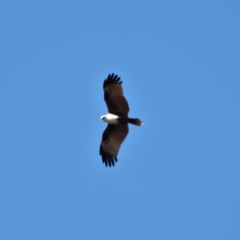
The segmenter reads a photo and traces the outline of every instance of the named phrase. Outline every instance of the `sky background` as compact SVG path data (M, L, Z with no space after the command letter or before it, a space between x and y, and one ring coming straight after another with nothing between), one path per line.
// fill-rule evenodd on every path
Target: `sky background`
M234 240L240 239L240 49L240 1L106 1L0 1L0 205L0 239L6 240L59 239L115 240L176 239L191 240L199 239ZM108 112L103 97L102 83L109 73L117 73L123 82L124 93L130 105L130 117L139 117L144 123L143 127L130 126L130 133L121 147L117 164L111 168L106 168L99 155L99 146L106 124L100 120L100 116Z

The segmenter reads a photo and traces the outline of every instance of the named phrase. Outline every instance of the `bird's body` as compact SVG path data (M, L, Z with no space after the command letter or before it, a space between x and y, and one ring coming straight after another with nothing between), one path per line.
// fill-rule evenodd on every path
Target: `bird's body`
M114 166L117 159L118 152L122 143L126 137L129 131L128 124L129 123L133 124L140 127L143 123L137 118L129 118L128 116L129 108L128 103L123 94L122 86L122 82L118 76L114 74L109 74L106 80L105 79L103 84L104 94L104 98L108 108L109 113L105 115L101 116L101 119L109 124L103 133L102 137L102 141L100 145L100 154L102 157L103 164L104 162L106 166Z

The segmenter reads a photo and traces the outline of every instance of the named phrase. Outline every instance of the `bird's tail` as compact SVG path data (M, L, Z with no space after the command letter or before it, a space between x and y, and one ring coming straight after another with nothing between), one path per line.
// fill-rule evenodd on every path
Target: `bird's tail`
M128 118L128 123L130 123L137 126L142 126L143 124L143 123L140 119L136 118Z

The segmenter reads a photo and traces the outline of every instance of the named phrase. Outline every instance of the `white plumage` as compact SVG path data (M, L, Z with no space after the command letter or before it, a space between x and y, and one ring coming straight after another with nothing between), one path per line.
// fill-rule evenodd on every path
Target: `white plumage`
M112 114L108 113L108 114L101 116L101 118L100 119L110 124L118 124L118 120L119 116Z

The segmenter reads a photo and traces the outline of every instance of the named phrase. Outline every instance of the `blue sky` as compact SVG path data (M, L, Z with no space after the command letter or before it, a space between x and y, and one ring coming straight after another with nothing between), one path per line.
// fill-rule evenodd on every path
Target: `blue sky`
M101 239L139 239L231 239L240 239L240 126L240 67L240 1L106 1L0 1L0 111L1 115L0 136L0 239ZM99 155L99 144L106 124L99 119L107 110L103 97L102 84L107 75L114 72L119 75L123 82L124 93L130 105L130 117L140 117L144 122L143 128L130 126L130 133L121 148L118 162L114 168L105 168Z

